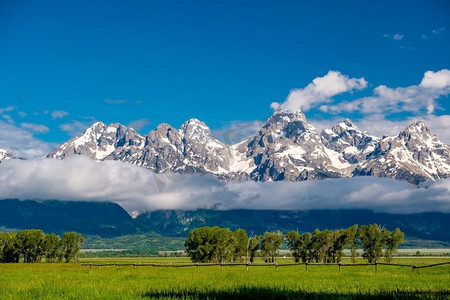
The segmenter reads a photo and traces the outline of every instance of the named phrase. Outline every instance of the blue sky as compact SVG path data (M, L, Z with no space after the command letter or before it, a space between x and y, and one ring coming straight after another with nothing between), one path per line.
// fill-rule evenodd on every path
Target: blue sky
M449 99L450 87L446 70L450 69L450 2L444 1L393 1L247 1L99 1L18 1L0 3L0 147L13 150L24 156L37 157L76 134L97 120L132 125L144 134L164 121L178 128L187 119L195 117L205 122L218 134L238 124L252 126L272 115L271 102L285 102L291 90L303 91L315 78L326 76L330 70L336 70L346 80L365 78L365 87L347 89L343 92L334 94L304 110L308 119L320 129L344 117L354 119L361 128L379 134L383 131L392 134L414 119L425 119L429 125L445 142L450 143ZM431 90L422 83L426 71L438 85ZM367 100L377 104L375 108L362 109ZM353 103L353 108L344 110L340 103ZM412 97L407 105L401 102L401 97ZM433 111L428 111L424 103L433 104ZM388 89L381 93L380 85L385 85Z

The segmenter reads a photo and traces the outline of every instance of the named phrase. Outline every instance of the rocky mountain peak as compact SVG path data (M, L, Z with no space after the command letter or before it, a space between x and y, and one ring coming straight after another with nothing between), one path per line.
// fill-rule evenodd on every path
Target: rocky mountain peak
M160 123L155 130L150 131L147 137L147 142L156 147L160 147L162 145L169 144L173 145L177 144L177 145L181 144L181 140L182 138L178 130L166 123Z
M307 140L310 134L317 134L315 128L307 122L305 115L301 111L292 112L288 110L279 110L274 113L267 121L259 133L260 136L266 136L269 143L273 143L279 140L290 139L295 141L306 134Z
M406 143L406 146L410 148L432 148L434 144L435 146L438 144L442 145L437 136L433 134L423 121L417 121L409 125L405 130L400 132L397 137Z
M148 135L160 136L164 138L164 137L168 137L169 135L173 134L178 131L168 123L160 123L155 130L150 131Z
M305 115L300 111L297 111L293 112L289 110L278 110L274 112L274 114L270 117L269 117L266 123L269 124L285 124L294 122L298 122L307 123Z
M209 127L203 122L195 118L192 118L182 124L180 128L180 132L184 137L186 140L203 143L208 140L211 136L211 131Z
M427 127L425 122L423 121L416 121L418 122L414 122L407 127L404 132L401 132L401 134L404 133L411 135L423 136L427 136L431 134L431 132L429 128Z
M341 122L334 126L332 128L333 131L338 134L344 131L352 131L361 132L359 129L350 119L346 118Z
M118 123L114 123L106 125L102 122L95 122L80 135L73 138L46 156L48 157L61 159L67 157L79 154L85 155L93 159L103 159L112 153L117 148L129 144L138 144L143 142L143 137L130 128L128 128Z

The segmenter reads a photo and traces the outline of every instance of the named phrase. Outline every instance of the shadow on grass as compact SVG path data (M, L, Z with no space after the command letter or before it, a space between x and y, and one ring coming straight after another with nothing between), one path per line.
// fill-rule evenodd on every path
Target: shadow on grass
M149 292L142 294L142 298L153 299L189 299L210 300L215 299L219 300L226 299L236 299L240 300L249 299L277 300L286 299L367 299L371 300L378 299L450 299L450 291L440 291L436 292L428 291L403 291L381 292L377 294L343 294L320 292L315 293L313 292L296 291L270 288L250 288L242 287L237 289L228 291L191 291L193 290L177 291Z

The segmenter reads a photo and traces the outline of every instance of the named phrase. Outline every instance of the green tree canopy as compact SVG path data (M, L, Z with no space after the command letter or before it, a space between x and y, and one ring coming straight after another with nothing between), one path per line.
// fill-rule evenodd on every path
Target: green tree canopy
M265 232L263 239L261 243L261 249L263 253L263 255L267 257L266 261L274 263L275 261L275 257L282 243L283 243L284 237L281 231L278 231L274 232Z

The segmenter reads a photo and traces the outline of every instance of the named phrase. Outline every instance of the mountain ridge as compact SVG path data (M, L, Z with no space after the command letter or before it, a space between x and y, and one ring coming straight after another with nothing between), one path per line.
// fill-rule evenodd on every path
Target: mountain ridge
M444 179L450 176L450 147L439 140L426 126L422 121L414 122L396 136L376 137L362 131L347 118L331 128L318 131L309 123L302 112L277 111L269 117L265 125L252 138L230 145L224 144L213 136L208 126L203 122L194 118L188 120L177 129L165 123L160 124L146 136L141 135L134 130L118 123L107 125L101 122L94 123L82 134L71 139L50 153L46 157L60 159L75 155L84 155L96 160L118 160L147 168L159 173L167 172L186 173L207 173L224 180L233 181L253 180L258 181L299 181L315 179L366 176L388 177L399 180L405 180L415 185L419 185L428 180Z
M285 233L294 230L311 232L315 229L335 229L346 228L355 224L362 225L376 223L391 230L398 227L409 237L450 242L450 234L447 229L450 225L449 213L434 212L409 214L396 214L377 212L362 209L348 210L247 210L243 209L225 210L210 210L206 209L190 210L159 210L150 212L128 213L118 204L109 202L89 202L46 200L45 201L5 199L0 201L0 230L18 230L34 228L43 230L49 233L61 234L68 231L76 231L84 234L105 237L111 237L148 232L152 232L166 236L186 237L190 230L204 226L219 226L234 230L239 228L246 229L249 233L262 234L266 231L281 230Z

